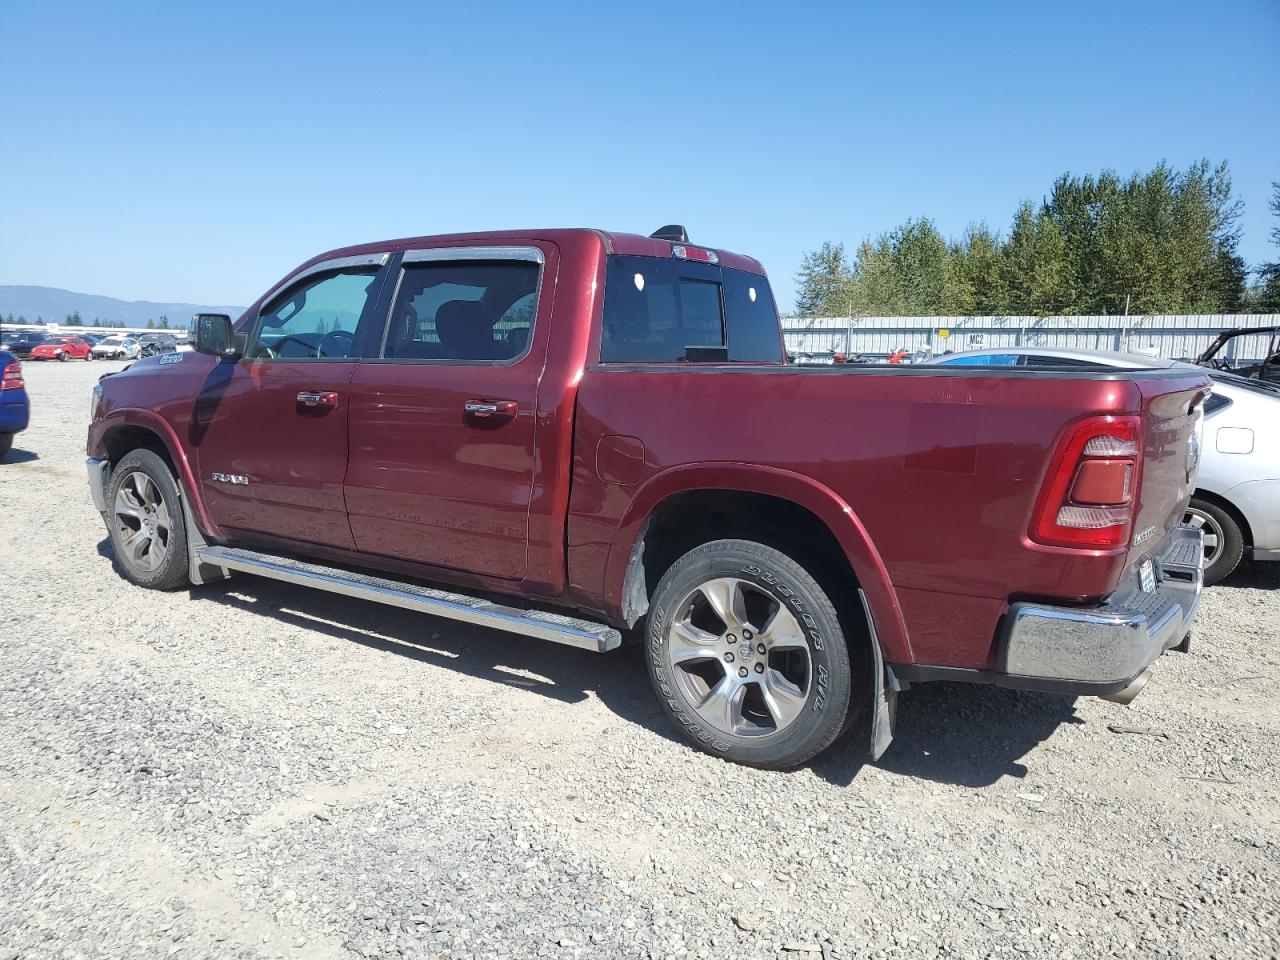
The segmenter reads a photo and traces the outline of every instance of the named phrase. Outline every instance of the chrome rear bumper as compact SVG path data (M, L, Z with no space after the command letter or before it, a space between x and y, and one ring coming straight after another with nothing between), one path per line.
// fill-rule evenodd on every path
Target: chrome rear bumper
M1088 607L1071 607L1019 602L1011 605L998 645L996 671L1003 676L998 682L1007 686L1122 697L1132 688L1135 696L1149 667L1166 650L1180 646L1192 623L1203 587L1203 534L1198 528L1177 527L1154 552L1155 590L1143 590L1136 568L1131 581L1101 604Z

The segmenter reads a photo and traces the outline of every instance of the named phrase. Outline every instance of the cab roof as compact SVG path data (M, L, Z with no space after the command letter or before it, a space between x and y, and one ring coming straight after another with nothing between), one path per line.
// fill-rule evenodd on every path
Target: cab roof
M593 236L599 239L608 254L617 254L671 258L674 241L621 232L613 232L590 228L552 228L548 229L526 229L428 235L362 244L332 250L313 259L309 264L332 258L388 251L393 252L421 247L434 247L458 244L543 241L558 244L564 241L577 241ZM689 240L686 246L715 251L722 266L761 275L765 273L762 264L754 258Z

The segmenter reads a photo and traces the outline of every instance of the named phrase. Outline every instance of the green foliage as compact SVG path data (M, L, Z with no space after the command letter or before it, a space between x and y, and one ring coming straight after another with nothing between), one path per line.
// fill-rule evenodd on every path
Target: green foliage
M800 316L830 316L847 314L850 309L850 290L852 278L843 244L824 242L819 249L805 254L797 278L797 311Z
M1232 198L1228 166L1201 161L1180 172L1163 163L1125 179L1108 170L1095 177L1063 174L1040 204L1021 203L1005 240L984 225L971 226L959 242L948 243L928 218L911 219L896 229L859 245L852 268L845 259L843 245L828 243L806 255L799 275L798 312L803 316L875 315L1064 314L1157 313L1228 312L1245 306L1246 266L1237 251L1240 204ZM1265 267L1263 282L1280 294L1280 263ZM1271 207L1280 215L1280 186Z
M1254 297L1257 309L1270 312L1280 310L1280 261L1274 261L1262 265L1258 272L1258 284L1249 291ZM1268 206L1277 221L1270 231L1273 244L1280 248L1280 182L1272 182L1273 195Z
M155 329L155 323L153 319L149 318L144 329L151 330Z
M77 310L66 316L65 323L70 326L84 326L81 316Z

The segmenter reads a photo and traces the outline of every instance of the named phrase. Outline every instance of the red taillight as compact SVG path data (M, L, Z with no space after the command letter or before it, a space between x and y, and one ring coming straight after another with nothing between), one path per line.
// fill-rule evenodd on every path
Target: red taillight
M16 360L5 365L1 374L0 372L0 390L21 389L24 385L24 381L22 376L21 367Z
M1043 544L1091 549L1104 549L1125 545L1132 526L1134 501L1140 466L1141 418L1134 416L1099 416L1080 421L1070 428L1054 455L1032 518L1030 533L1032 539Z

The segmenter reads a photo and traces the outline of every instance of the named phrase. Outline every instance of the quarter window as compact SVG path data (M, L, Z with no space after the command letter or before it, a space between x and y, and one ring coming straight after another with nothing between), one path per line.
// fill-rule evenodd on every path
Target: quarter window
M536 308L539 265L526 261L460 262L418 262L405 265L392 312L392 321L383 354L386 358L410 360L474 361L512 361L524 355L528 350Z

